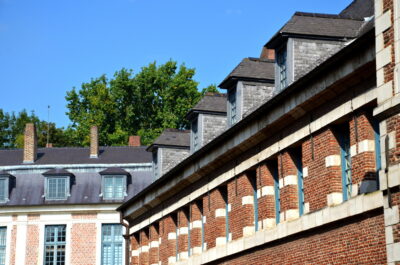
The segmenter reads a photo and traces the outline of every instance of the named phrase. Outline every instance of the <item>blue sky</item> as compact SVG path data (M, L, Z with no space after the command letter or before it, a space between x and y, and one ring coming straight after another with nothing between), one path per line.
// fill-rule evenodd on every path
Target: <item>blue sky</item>
M109 77L123 67L136 71L151 62L163 63L170 58L191 67L197 68L195 78L200 84L200 89L210 84L219 84L230 71L245 57L258 57L262 47L269 39L291 16L296 11L327 13L338 13L349 4L352 0L282 0L278 1L264 0L95 0L0 0L0 108L6 111L34 110L41 119L47 119L47 105L51 106L50 120L60 126L69 125L65 98L66 92L93 78L105 74Z

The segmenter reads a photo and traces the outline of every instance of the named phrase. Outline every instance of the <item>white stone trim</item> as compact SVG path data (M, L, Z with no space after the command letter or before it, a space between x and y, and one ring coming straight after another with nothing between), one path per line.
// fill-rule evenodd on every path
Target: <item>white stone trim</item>
M392 23L391 22L391 10L388 10L387 12L375 19L375 32L379 34L380 33L382 33L391 27Z
M254 196L246 196L242 197L242 205L253 205L254 203Z
M231 207L232 209L231 204L229 204L227 205L228 211L229 212L231 212Z
M138 257L139 255L139 251L137 248L136 250L132 250L131 253L132 256L134 257Z
M21 215L17 217L17 221L16 246L16 251L18 248L18 250L15 256L15 263L19 265L21 265L25 264L26 251L27 239L27 224L28 226L27 219L27 215Z
M253 226L247 226L243 227L243 236L246 237L253 235L255 232L255 227Z
M151 241L150 244L149 248L158 248L159 246L159 241Z
M202 216L203 224L206 224L206 216Z
M366 139L366 140L361 141L358 143L358 147L359 153L368 152L374 152L375 150L375 142L374 140L370 140Z
M265 186L261 188L261 195L264 196L275 195L275 191L274 186Z
M383 0L376 0L374 1L375 3L375 16L378 17L382 15L383 13Z
M393 234L393 228L392 226L388 226L386 227L385 228L385 234L386 244L390 244L394 243Z
M303 178L309 177L308 176L308 167L303 167L302 171L303 170L302 172L303 174Z
M188 233L188 227L180 227L178 230L179 235L187 235Z
M285 221L290 221L296 219L298 219L300 215L299 214L299 210L297 209L290 209L285 211L285 217L286 217Z
M279 187L281 190L284 186L284 179L283 178L279 178Z
M391 62L391 45L390 45L384 49L380 51L376 54L376 65L377 69L383 68L385 66ZM379 98L379 93L378 96Z
M144 245L140 247L140 253L144 253L149 252L149 246L148 245Z
M382 103L385 102L384 106L385 105L389 105L389 103L384 101L390 100L389 99L393 100L393 90L392 92L393 86L393 81L389 81L378 88L378 92L379 91L377 99L378 99L378 103ZM378 108L379 110L379 107Z
M386 245L387 251L387 258L388 262L393 262L400 261L400 242L392 244L390 244Z
M333 206L341 204L343 201L343 193L341 192L334 192L327 195L327 205L329 206Z
M305 202L307 203L304 203L304 214L306 214L310 212L310 209L309 202Z
M200 228L201 230L202 226L202 222L201 220L197 220L190 223L190 229L193 229Z
M270 229L276 226L276 219L274 218L268 218L258 221L258 228L261 229Z
M290 222L281 222L273 229L266 229L257 231L254 235L237 239L233 241L226 243L226 247L220 248L216 247L205 251L200 255L191 256L188 261L177 263L180 264L199 264L210 263L219 259L239 253L267 243L275 241L297 233L310 230L324 225L333 222L347 218L378 208L383 207L383 198L381 190L372 193L360 195L354 198L348 200L339 205L335 206L327 207L318 211L304 215L297 219ZM390 251L397 251L397 245ZM395 254L400 253L400 250Z
M220 209L216 209L215 212L215 218L224 217L226 217L226 208L218 208Z
M201 254L202 252L202 247L201 246L199 247L195 247L191 248L191 253L194 255Z
M359 185L357 184L352 184L351 187L351 197L354 197L358 195L358 191Z
M222 236L224 237L217 237L216 240L216 246L219 246L226 245L227 241L227 240L226 236Z
M182 253L181 251L178 255L180 260L187 260L189 256L188 253L188 251L183 251Z
M284 186L293 185L297 185L298 183L298 176L296 175L288 175L284 177Z
M329 167L336 166L340 166L341 164L341 160L340 155L330 155L325 158L325 164L327 168Z
M396 224L397 224L400 222L399 213L399 206L397 205L390 208L385 208L384 211L384 218L385 226L390 226Z
M351 146L350 149L350 154L352 158L354 156L357 155L357 145L355 144Z
M172 232L168 233L168 240L176 240L177 236L175 232Z
M172 256L168 257L168 264L171 264L176 263L177 259L176 261L176 256Z

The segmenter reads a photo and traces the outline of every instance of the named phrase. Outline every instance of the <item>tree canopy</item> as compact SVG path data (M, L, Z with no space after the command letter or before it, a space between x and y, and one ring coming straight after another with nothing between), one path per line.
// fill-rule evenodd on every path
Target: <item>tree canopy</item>
M196 71L192 68L188 68L183 64L179 66L171 60L159 66L155 62L151 63L135 75L132 70L122 69L116 72L111 80L104 75L94 79L87 83L83 83L80 90L74 88L68 92L66 97L68 110L67 114L72 122L70 129L74 132L74 141L76 145L87 145L89 141L89 132L90 126L95 125L99 126L99 140L102 145L126 145L128 135L141 135L142 144L149 144L166 128L176 128L183 129L188 128L189 124L185 117L186 113L198 102L204 93L217 91L214 84L199 92L197 88L198 84L193 78Z

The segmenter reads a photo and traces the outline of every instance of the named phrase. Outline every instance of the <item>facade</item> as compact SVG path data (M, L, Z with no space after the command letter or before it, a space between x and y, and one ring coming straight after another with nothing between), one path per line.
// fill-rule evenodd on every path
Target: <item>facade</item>
M119 147L98 147L97 127L91 127L91 148L37 148L35 125L27 124L25 134L25 149L0 150L0 264L18 265L33 264L57 265L68 264L125 264L123 256L125 252L123 239L126 229L120 223L120 214L114 209L128 198L133 196L150 183L152 179L151 155L140 144L140 138L130 137L131 146Z
M356 0L338 15L296 13L263 47L262 57L275 53L275 60L263 59L245 59L219 86L227 91L227 129L180 161L172 168L160 175L157 180L118 208L129 231L127 263L132 264L388 264L400 263L399 210L400 199L399 148L400 77L397 69L400 62L400 6L397 0ZM238 112L238 101L243 109Z

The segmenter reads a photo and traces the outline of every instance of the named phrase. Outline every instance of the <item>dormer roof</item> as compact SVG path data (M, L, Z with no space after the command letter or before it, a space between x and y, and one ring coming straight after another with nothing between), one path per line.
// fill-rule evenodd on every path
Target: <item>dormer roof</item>
M168 147L178 148L189 149L190 147L190 131L188 130L170 129L165 129L161 135L145 150L152 152L155 148L161 147L159 146Z
M250 58L244 58L233 70L221 83L219 86L220 88L227 89L231 88L233 84L240 80L244 80L264 82L268 82L273 83L274 81L275 68L274 67L274 60L248 57Z
M351 18L347 15L338 15L314 13L296 12L286 24L267 42L265 46L270 49L273 49L277 47L289 36L298 37L305 37L327 39L353 39L357 37L359 33L359 29L366 23L364 19L358 18L357 19Z
M189 121L193 116L194 114L201 113L209 113L222 115L226 115L227 109L227 103L226 94L220 93L212 93L210 92L205 94L203 98L191 109L189 111L186 117Z

